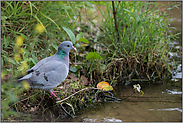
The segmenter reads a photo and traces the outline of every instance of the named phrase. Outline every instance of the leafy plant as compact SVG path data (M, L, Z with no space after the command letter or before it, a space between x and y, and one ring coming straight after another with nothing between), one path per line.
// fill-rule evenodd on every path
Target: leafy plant
M113 73L117 73L114 76L118 78L134 78L139 78L137 81L144 81L140 78L148 78L148 80L154 80L156 77L161 78L160 73L165 73L162 71L166 70L170 72L169 68L168 59L168 48L169 50L168 43L170 42L172 35L168 32L170 31L169 24L168 16L166 11L159 13L159 10L156 8L158 4L156 4L153 2L142 2L138 1L134 2L118 1L120 2L106 2L105 5L106 7L104 11L100 9L100 5L96 4L102 15L102 19L101 20L103 25L101 27L103 31L101 34L102 38L100 42L103 47L107 48L106 55L109 58L105 60L108 63L108 68L107 76ZM155 74L151 74L155 71Z

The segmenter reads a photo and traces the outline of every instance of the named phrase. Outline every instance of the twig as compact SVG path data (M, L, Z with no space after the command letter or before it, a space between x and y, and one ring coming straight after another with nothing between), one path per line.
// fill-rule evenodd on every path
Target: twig
M116 11L114 5L114 1L112 1L113 13L114 17L115 27L118 37L117 38L119 42L119 34L117 22L116 15Z
M59 105L60 105L62 110L68 115L72 118L74 118L71 114L66 111L66 109L62 106L63 105L59 103ZM58 119L60 116L59 117L55 119L55 121L58 120ZM55 99L56 101L58 100L56 99Z
M78 91L74 93L66 98L65 98L62 100L55 102L57 103L62 102L68 99L78 93L85 90L90 89L100 90L102 89L91 87L87 87L89 88L85 88Z

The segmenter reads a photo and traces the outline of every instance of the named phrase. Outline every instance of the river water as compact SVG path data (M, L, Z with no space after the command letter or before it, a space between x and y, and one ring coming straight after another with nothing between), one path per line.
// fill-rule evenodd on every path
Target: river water
M146 122L150 121L157 122L177 122L175 121L181 122L182 120L182 67L181 56L177 55L177 53L173 53L171 54L170 52L170 57L174 58L178 57L178 61L179 65L177 69L178 70L173 71L174 73L171 80L166 81L162 82L157 82L153 84L148 83L144 84L141 85L144 94L142 97L140 93L135 93L134 95L127 99L121 102L120 101L110 102L104 102L98 103L93 106L88 107L85 111L81 112L73 119L69 121L86 122L141 122ZM171 11L172 22L171 25L177 28L177 30L181 32L182 30L182 25L181 14L179 10L175 8ZM121 99L125 99L128 96L133 92L133 85L128 85L124 87L123 87L116 92L114 92L114 96ZM173 41L172 47L176 48L176 47L180 49L182 46L181 42L183 41L181 40L177 41ZM168 4L165 1L164 4ZM179 7L180 10L183 7Z
M142 86L142 90L144 91L144 95L142 97L140 93L135 93L133 96L122 102L106 102L98 104L94 106L89 107L88 109L82 112L83 113L70 121L89 122L141 122L145 122L152 121L156 122L169 121L169 122L182 121L182 82L177 80L176 85L171 83L171 82L167 84L167 83L146 84ZM120 90L115 94L117 98L124 99L128 96L133 92L132 85L128 85Z

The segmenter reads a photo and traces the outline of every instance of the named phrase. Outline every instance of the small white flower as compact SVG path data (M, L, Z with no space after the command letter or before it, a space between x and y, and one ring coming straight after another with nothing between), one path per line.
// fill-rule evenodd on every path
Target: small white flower
M135 84L134 86L133 84L134 89L135 89L139 92L141 92L140 88L141 90L141 88L139 84Z

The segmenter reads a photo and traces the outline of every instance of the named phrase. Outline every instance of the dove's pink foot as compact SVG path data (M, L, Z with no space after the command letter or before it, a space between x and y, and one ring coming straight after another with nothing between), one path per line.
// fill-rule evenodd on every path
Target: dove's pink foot
M54 92L60 92L58 91L52 91L51 94L50 98L51 97L53 96L57 98L57 100L60 100L60 98L58 98Z

